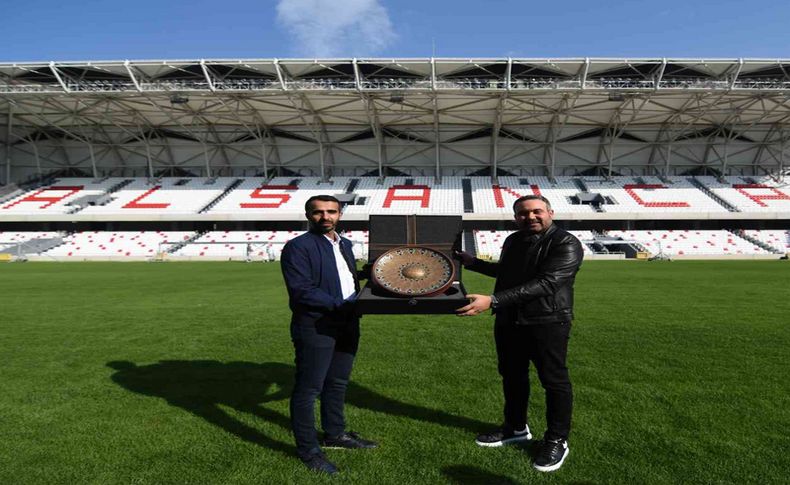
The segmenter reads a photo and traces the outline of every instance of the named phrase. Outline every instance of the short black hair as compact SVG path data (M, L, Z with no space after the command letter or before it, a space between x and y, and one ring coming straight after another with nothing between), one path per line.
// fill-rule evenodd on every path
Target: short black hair
M517 205L524 201L529 200L539 200L543 201L546 205L547 209L551 210L551 204L548 199L541 195L527 195L517 198L513 204L513 210L515 214Z
M338 199L331 195L327 195L321 194L323 195L316 195L309 198L305 203L305 213L309 213L313 201L334 202L338 204L339 210L342 210L342 205Z

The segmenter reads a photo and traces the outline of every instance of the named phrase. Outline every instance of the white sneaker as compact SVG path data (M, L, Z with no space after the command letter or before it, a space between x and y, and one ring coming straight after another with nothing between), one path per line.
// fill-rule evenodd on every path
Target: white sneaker
M530 440L532 437L528 425L521 430L513 430L505 426L489 433L478 435L476 439L476 445L487 447L497 447L517 442Z
M566 439L560 439L558 440L544 440L537 456L534 461L533 466L536 470L543 472L550 472L559 469L562 465L569 453L569 447Z

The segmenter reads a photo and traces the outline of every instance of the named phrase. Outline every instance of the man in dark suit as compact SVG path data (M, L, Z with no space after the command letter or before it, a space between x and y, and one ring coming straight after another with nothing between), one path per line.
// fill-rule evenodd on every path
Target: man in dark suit
M515 221L520 230L507 238L504 242L499 263L485 262L466 253L457 253L466 268L496 278L494 293L490 295L469 294L470 304L457 310L460 316L472 316L492 308L495 315L494 335L504 396L504 422L501 428L478 436L476 441L479 446L495 447L531 439L527 418L530 361L534 363L541 383L546 393L546 413L547 429L538 454L533 464L534 469L546 472L560 468L569 452L567 440L570 432L572 405L572 389L566 362L568 342L573 314L573 284L583 258L583 250L580 242L574 236L553 224L553 212L548 200L541 196L529 195L516 200L513 207Z
M341 216L341 203L333 196L319 195L310 198L305 205L305 212L310 228L308 232L289 241L285 246L281 256L282 271L289 296L289 305L292 311L291 335L295 350L296 376L290 403L291 421L299 457L309 469L330 474L337 474L337 468L323 453L322 448L375 448L378 444L361 438L357 433L346 431L344 413L345 395L359 341L359 318L353 311L354 301L360 288L350 241L337 233L336 228ZM314 411L315 400L320 396L320 410L323 438L319 441L315 426Z

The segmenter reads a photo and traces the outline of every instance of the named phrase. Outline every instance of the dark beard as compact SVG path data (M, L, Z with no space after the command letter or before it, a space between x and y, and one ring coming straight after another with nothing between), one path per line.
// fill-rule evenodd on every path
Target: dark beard
M336 226L326 227L323 226L319 223L312 223L311 221L310 226L310 232L313 232L319 234L327 234L335 230Z

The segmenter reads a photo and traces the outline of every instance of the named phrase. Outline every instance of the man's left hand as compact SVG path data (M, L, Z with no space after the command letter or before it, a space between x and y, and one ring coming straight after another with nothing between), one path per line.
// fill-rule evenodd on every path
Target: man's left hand
M456 310L456 314L459 316L474 316L491 308L491 297L487 295L473 294L468 294L467 297L470 301L469 304Z

